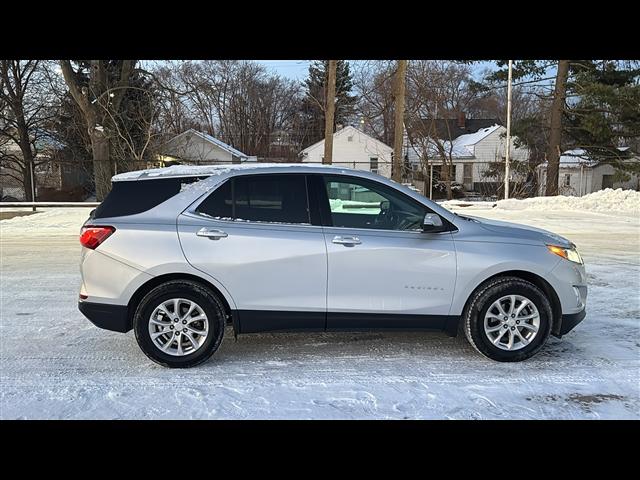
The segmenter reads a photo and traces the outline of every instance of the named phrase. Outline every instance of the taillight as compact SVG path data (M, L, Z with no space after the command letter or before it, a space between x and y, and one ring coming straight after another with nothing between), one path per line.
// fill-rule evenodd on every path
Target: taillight
M91 249L95 249L111 235L115 230L115 228L111 226L90 226L82 228L80 238L80 243L85 247Z

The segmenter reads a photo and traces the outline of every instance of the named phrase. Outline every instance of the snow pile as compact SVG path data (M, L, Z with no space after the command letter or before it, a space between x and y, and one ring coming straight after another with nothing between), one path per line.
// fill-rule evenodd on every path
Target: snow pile
M23 232L35 232L55 230L56 231L67 231L62 233L79 233L83 223L89 218L89 214L94 207L89 208L54 208L44 211L39 211L31 215L23 216L18 216L8 219L0 221L0 233L2 236L14 233L19 234Z
M583 210L595 212L622 212L640 214L640 192L632 190L614 189L608 188L581 197L567 196L539 197L524 199L515 199L501 200L497 202L497 208L505 210L548 210L552 211L565 210Z

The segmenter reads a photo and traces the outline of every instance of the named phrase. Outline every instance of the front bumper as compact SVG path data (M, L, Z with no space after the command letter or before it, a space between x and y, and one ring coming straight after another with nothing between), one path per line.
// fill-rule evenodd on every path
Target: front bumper
M113 331L125 333L132 329L129 320L127 306L115 305L87 302L82 301L78 303L78 307L85 317L89 319L93 324L100 328Z
M586 309L582 309L582 310L576 313L570 314L562 314L561 322L558 329L553 332L553 335L559 338L561 337L570 331L584 319L586 315Z

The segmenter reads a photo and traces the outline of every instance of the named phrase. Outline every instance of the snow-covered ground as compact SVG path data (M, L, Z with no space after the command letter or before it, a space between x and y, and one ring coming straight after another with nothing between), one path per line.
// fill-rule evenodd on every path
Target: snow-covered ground
M484 203L452 208L464 214L519 222L544 228L568 237L578 245L586 262L590 286L586 320L561 340L552 338L544 350L526 363L502 364L482 358L461 338L451 338L439 333L403 333L259 334L240 336L236 344L229 329L220 349L209 362L190 370L167 370L149 361L138 348L132 332L123 335L94 328L77 310L79 244L77 234L90 209L56 209L0 222L1 293L0 304L0 418L342 418L528 418L640 418L640 215L632 210L599 212L586 208L568 210L561 200L542 208L503 208Z

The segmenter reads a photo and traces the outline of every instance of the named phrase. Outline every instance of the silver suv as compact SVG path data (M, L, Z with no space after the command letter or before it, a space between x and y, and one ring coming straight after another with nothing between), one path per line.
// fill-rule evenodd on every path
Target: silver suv
M121 332L133 330L143 352L157 363L171 367L191 367L207 360L220 345L226 325L231 323L235 334L270 331L441 330L454 337L460 329L479 352L497 361L521 361L539 352L551 333L560 338L584 318L587 292L585 268L575 246L566 239L541 229L457 215L408 188L372 173L329 166L270 164L221 166L179 166L126 173L113 177L113 190L83 225L79 310L98 327Z

